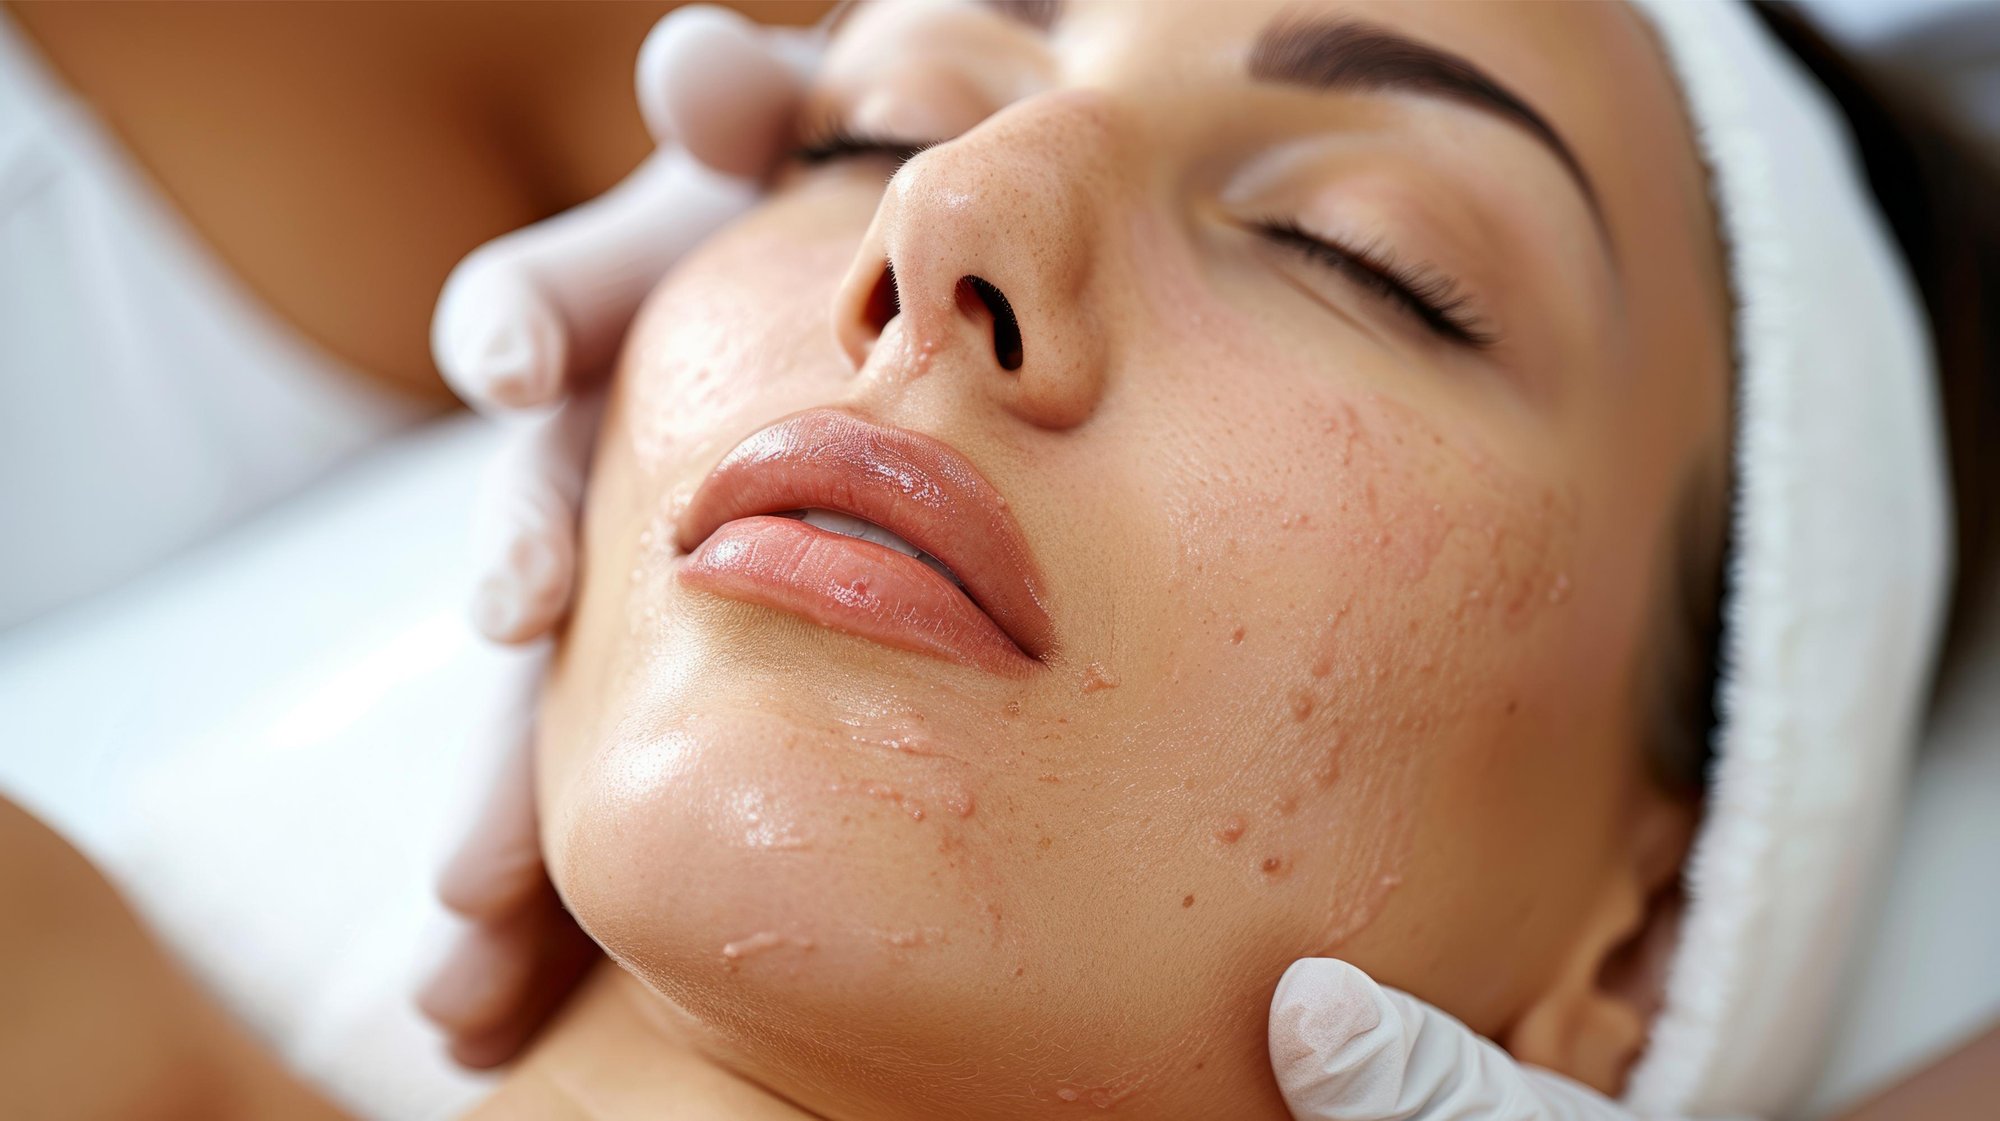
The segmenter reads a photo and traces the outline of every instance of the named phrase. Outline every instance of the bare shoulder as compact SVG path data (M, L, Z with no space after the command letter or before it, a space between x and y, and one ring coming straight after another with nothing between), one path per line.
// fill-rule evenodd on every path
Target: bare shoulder
M211 1118L217 1121L280 1116L308 1121L338 1121L345 1116L285 1071L193 984L151 938L107 881L69 844L18 806L0 797L0 1009L0 1117L148 1121Z

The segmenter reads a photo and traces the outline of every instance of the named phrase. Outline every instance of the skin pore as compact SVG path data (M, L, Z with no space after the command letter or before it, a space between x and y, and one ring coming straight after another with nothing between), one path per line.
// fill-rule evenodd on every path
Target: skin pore
M626 1041L639 1068L656 1049L768 1109L842 1118L1039 1117L1113 1109L1143 1118L1283 1116L1264 1049L1265 1010L1274 980L1298 956L1336 955L1457 1015L1518 1055L1614 1091L1643 1044L1651 990L1639 980L1694 821L1690 802L1660 791L1641 746L1688 478L1718 477L1727 415L1726 295L1702 180L1670 77L1638 16L1610 5L1097 5L1078 2L1052 24L979 7L857 9L845 19L801 132L823 157L786 171L769 201L704 247L660 287L634 330L609 406L584 529L585 575L545 700L539 777L548 865L566 902L614 960L491 1108L499 1116L548 1092L590 1115L618 1116L609 1081L579 1073ZM825 406L944 441L993 484L1031 549L1055 637L1039 665L1007 675L880 644L769 607L690 588L676 521L710 470L736 443L798 410ZM1461 58L1531 108L1567 150L1439 77L1374 89L1387 63L1355 53L1362 23ZM1276 44L1323 61L1316 88L1251 67ZM904 163L860 147L935 144Z

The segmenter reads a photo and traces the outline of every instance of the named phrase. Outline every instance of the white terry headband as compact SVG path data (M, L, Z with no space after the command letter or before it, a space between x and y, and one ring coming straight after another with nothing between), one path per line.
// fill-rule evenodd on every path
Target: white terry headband
M1908 758L1921 728L1948 580L1947 490L1934 370L1919 302L1850 148L1845 122L1814 78L1739 3L1639 0L1676 72L1709 175L1736 298L1736 497L1718 700L1719 723L1705 819L1685 876L1690 903L1650 1045L1631 1081L1627 1102L1641 1110L1695 1115L1780 1113L1796 1103L1816 1071L1851 939L1890 839Z

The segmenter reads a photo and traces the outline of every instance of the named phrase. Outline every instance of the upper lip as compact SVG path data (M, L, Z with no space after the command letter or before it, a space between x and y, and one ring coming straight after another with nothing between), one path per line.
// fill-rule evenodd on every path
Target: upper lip
M844 411L822 408L796 414L753 433L725 455L698 489L677 523L677 546L690 553L725 523L742 518L809 508L826 508L874 522L940 560L963 582L965 592L1027 656L1042 660L1053 647L1052 624L1044 606L1041 580L1025 538L1001 494L967 458L940 440L914 431L881 425Z

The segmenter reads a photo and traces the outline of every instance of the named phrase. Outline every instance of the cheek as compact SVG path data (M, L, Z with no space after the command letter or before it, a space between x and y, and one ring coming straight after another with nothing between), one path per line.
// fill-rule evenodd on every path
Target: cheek
M873 205L824 188L768 206L701 246L652 294L640 315L623 360L620 390L624 403L624 433L642 477L652 480L671 475L690 462L706 462L752 424L825 399L846 374L832 341L829 297L847 268Z
M1166 595L1132 602L1119 645L1148 652L1160 686L1146 703L1176 740L1214 746L1176 759L1178 778L1208 835L1210 855L1246 886L1276 894L1304 953L1340 948L1394 909L1415 862L1437 769L1497 754L1515 733L1507 717L1542 700L1547 685L1529 671L1566 614L1575 531L1574 500L1534 449L1507 447L1505 432L1415 373L1364 354L1339 369L1267 343L1268 334L1195 291L1152 291L1168 333L1160 340L1133 441L1174 454L1147 456L1120 478L1158 524L1126 523L1155 574L1129 583L1166 589ZM1418 890L1406 906L1431 908L1438 897Z

